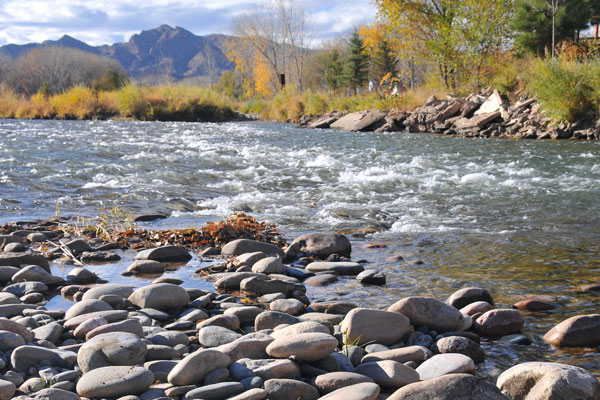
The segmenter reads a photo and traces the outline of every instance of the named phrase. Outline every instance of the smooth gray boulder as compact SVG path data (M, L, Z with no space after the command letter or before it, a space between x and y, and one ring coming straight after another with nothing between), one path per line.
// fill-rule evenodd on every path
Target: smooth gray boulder
M98 281L99 277L93 272L89 270L82 267L77 267L70 271L67 275L67 279L70 283L77 284L85 284L94 283Z
M109 310L105 311L99 311L80 315L67 320L65 322L63 325L66 330L76 329L79 325L90 319L97 318L104 318L108 322L113 322L125 319L128 315L128 312L125 310Z
M399 342L401 338L413 329L408 318L404 315L400 313L362 308L355 308L348 312L341 325L341 331L344 336L344 344L351 344L362 345L368 343L377 343L385 345L390 345Z
M380 387L375 383L364 382L338 389L320 398L320 400L375 400L378 398L380 391Z
M142 367L126 366L113 366L95 369L84 374L77 383L76 390L79 395L86 398L118 398L123 396L140 394L146 391L154 381L154 375L147 369Z
M99 335L86 342L81 347L77 355L77 359L79 366L84 373L99 368L113 366L128 366L140 364L144 362L147 349L147 344L134 334L123 332L113 332Z
M151 260L137 260L130 264L126 270L126 274L138 275L149 274L161 274L165 271L166 267L159 261Z
M69 320L70 319L80 315L92 313L92 312L113 310L113 308L107 303L101 300L92 299L80 301L72 305L65 313L65 319Z
M31 367L36 367L43 361L48 363L53 366L70 369L74 366L77 361L77 354L73 352L60 350L50 349L42 347L29 345L26 345L15 348L13 351L10 358L13 368L18 371L26 371Z
M433 399L440 400L507 400L507 398L492 384L480 378L466 374L450 374L425 381L412 383L399 389L390 396L387 400L429 400Z
M220 290L240 290L240 284L244 279L254 277L259 277L263 279L269 279L265 274L260 274L252 272L233 272L225 275L218 279L214 284L215 289Z
M393 312L400 313L408 317L413 325L418 326L424 325L439 332L458 331L462 329L465 324L465 319L462 313L457 309L447 304L433 298L417 297L407 297L395 303L388 308L388 311Z
M293 399L312 400L316 400L320 397L317 389L310 385L301 381L290 379L272 379L265 381L264 386L269 400L289 400Z
M133 293L134 289L132 286L120 284L104 284L102 285L96 286L86 291L83 296L81 300L98 299L102 296L107 295L117 295L123 298L127 298Z
M10 331L0 330L0 352L9 351L21 346L25 345L26 343L22 336L16 333Z
M419 374L413 369L403 364L389 360L360 364L360 365L356 367L355 372L366 376L370 378L382 388L391 389L397 389L403 386L419 381Z
M62 278L52 275L46 271L46 269L36 265L29 265L22 268L17 273L12 276L12 281L16 283L25 282L41 282L47 285L57 285L63 283L64 281Z
M142 308L153 308L162 310L180 307L188 304L190 300L188 292L180 286L166 283L162 283L160 284L153 284L139 288L132 293L128 299L134 304Z
M238 382L223 382L221 383L207 385L194 389L186 393L183 397L184 400L200 399L205 400L223 400L239 394L244 391L244 386Z
M302 333L291 335L287 335L279 338L272 342L266 349L267 354L272 357L277 358L292 358L298 361L316 361L325 358L337 348L338 344L338 340L329 334L317 332L311 333Z
M275 340L268 334L260 332L256 332L245 335L230 343L218 347L217 349L230 357L233 362L244 358L257 359L264 359L269 357L266 351L267 346Z
M231 365L231 361L230 357L220 351L213 349L201 349L190 354L180 361L171 371L168 376L168 382L174 385L179 386L198 383L202 381L207 374L219 368L227 368Z
M333 272L340 275L357 275L364 271L364 267L362 264L351 262L313 262L306 266L306 270L310 272L316 273Z
M256 273L269 274L283 274L283 265L281 257L267 257L259 260L254 263L252 267L252 272Z
M238 339L242 337L242 335L229 329L219 326L208 326L201 328L198 332L198 340L200 344L204 347L216 347L233 342Z
M221 255L224 257L238 256L245 253L262 252L268 255L271 254L279 255L283 259L285 255L282 249L274 244L268 243L247 239L238 239L228 243L222 248Z
M351 253L351 245L349 240L344 235L335 233L312 233L300 236L293 241L288 248L287 253L288 259L296 258L299 253L304 253L312 255L324 260L331 254L337 254L346 257L350 257Z
M4 287L3 291L14 294L16 296L21 297L29 293L33 293L35 292L40 293L44 293L48 291L47 285L41 282L22 282L21 283L17 283Z
M138 253L135 257L136 260L150 260L162 262L186 262L192 259L192 256L184 249L180 247L172 245L168 245L166 246L144 250Z
M63 326L56 322L52 322L41 326L37 328L32 331L34 334L36 339L41 340L45 340L51 343L57 344L63 333Z
M13 276L20 271L20 269L16 267L10 266L0 266L0 282L6 282L11 281Z
M12 398L16 390L16 387L14 383L9 381L0 379L0 400L8 400Z
M456 353L449 353L445 354L437 354L422 363L416 370L422 381L436 378L444 375L460 373L467 373L474 374L476 370L474 362L471 358L465 355Z
M15 333L19 335L23 338L25 342L30 342L34 340L34 334L24 326L14 321L4 318L0 318L0 330L7 331Z

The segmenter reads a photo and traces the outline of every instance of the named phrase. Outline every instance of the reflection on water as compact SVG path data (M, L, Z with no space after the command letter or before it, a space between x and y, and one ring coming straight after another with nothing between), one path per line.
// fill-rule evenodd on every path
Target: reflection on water
M519 360L556 360L581 365L600 375L600 359L596 349L556 350L539 339L551 326L575 314L600 313L597 294L576 292L578 285L597 281L600 268L600 212L600 143L456 139L423 134L382 134L303 130L280 124L248 123L223 124L149 123L118 121L71 122L49 121L0 121L0 222L52 217L57 205L62 214L96 215L101 207L119 206L135 213L164 212L171 217L148 226L155 228L178 228L202 225L237 211L247 211L258 219L277 224L290 239L304 232L332 230L354 232L373 227L380 232L366 237L353 237L353 259L368 259L370 266L384 270L389 280L385 287L364 287L347 277L327 288L309 288L312 299L342 299L381 309L408 295L424 295L443 299L460 287L475 285L487 288L501 307L509 307L527 295L553 295L557 308L549 312L527 314L524 332L533 342L530 346L483 344L491 356L482 369L490 373L496 368L504 368ZM95 265L88 267L106 280L140 286L153 279L120 276L134 255L124 252L122 261L113 265ZM212 286L192 274L203 263L196 257L188 264L165 273L185 281L184 286L208 289ZM400 253L407 260L422 260L423 265L387 260ZM52 266L54 274L65 277L70 267ZM369 241L388 245L382 249L362 249ZM52 307L66 306L56 298Z

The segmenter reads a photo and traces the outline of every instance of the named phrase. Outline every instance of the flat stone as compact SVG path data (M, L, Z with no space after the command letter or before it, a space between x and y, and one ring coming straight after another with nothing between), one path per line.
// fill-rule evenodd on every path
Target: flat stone
M229 329L219 326L207 326L202 328L198 332L198 340L201 345L208 348L213 347L217 347L226 344L230 343L242 337L242 335Z
M207 385L188 391L183 398L185 400L197 399L210 400L223 400L239 394L245 390L242 384L238 382L223 382L221 383Z
M364 271L364 267L362 264L351 262L312 262L306 266L306 270L314 273L327 272L334 272L340 275L357 275Z
M238 256L245 253L262 252L268 255L271 254L279 255L283 259L285 255L282 249L273 244L247 239L238 239L228 243L222 248L221 255L224 257Z
M17 273L12 276L12 281L16 283L25 282L41 282L47 285L58 285L64 282L62 278L54 276L46 271L46 269L36 265L29 265L22 268Z
M484 362L485 354L479 343L476 342L464 337L454 336L440 338L432 347L432 351L435 353L447 354L445 353L457 353L465 355L471 358L476 363Z
M274 330L271 334L272 337L276 339L299 334L304 333L317 333L330 334L330 331L328 327L321 323L316 321L304 321L284 327L283 328Z
M77 267L70 271L67 275L67 280L75 284L83 284L94 283L99 280L98 276L93 272L86 269L82 267Z
M268 398L271 400L289 400L293 399L312 400L316 400L320 397L317 389L310 385L301 381L289 379L272 379L265 381L264 388L267 393Z
M492 297L488 291L482 288L474 287L469 287L458 290L446 299L446 303L458 309L461 309L466 306L472 303L480 301L484 301L494 306L494 302Z
M292 299L281 299L273 301L269 305L269 309L273 311L277 311L286 313L292 315L296 316L300 314L306 310L305 304L296 299L290 298Z
M254 375L259 377L266 381L270 379L300 379L301 375L300 366L295 362L290 360L260 359L240 359L234 365L242 366L250 372L250 376ZM234 374L232 371L232 378L237 379ZM230 369L230 372L233 368L233 365Z
M189 261L192 257L186 250L180 247L172 245L168 245L160 247L157 248L149 249L139 252L135 257L136 260L152 260L162 262L185 262Z
M345 315L351 310L358 307L356 304L348 302L324 302L322 303L314 303L310 304L310 308L315 312L328 313Z
M53 366L70 369L74 366L77 361L77 354L73 352L50 349L43 347L27 345L18 347L12 351L10 359L14 369L18 371L26 371L31 367L36 367L43 361L48 363Z
M267 354L272 357L279 358L288 358L292 357L298 361L314 361L322 359L335 350L338 346L338 342L336 338L328 334L316 332L318 333L301 333L293 335L288 335L277 339L269 345L266 349Z
M420 382L410 384L399 389L390 396L387 400L458 400L507 400L507 398L492 384L478 377L466 374L450 374Z
M273 293L282 293L286 295L291 295L297 288L296 284L280 280L265 280L258 277L252 277L244 279L240 283L240 290L257 295L261 295Z
M80 396L88 398L118 398L122 396L140 394L146 391L154 381L154 377L151 371L141 367L125 366L112 366L108 367L99 368L84 374L79 380L76 387L76 391Z
M364 356L360 362L364 363L389 360L404 363L411 361L419 363L433 356L431 351L427 348L422 346L408 346L399 348L369 353Z
M131 333L139 337L143 337L144 336L142 324L138 320L132 319L126 319L126 320L105 324L97 327L89 331L86 335L86 337L88 340L102 334L116 332L122 332Z
M245 306L243 307L237 307L228 309L224 311L224 315L231 315L237 317L240 322L240 326L254 326L255 320L258 315L264 311L262 308L255 306Z
M417 297L407 297L395 303L387 309L388 311L400 313L409 318L411 323L416 326L424 325L431 329L441 332L460 330L465 326L465 320L463 315L455 308L433 298Z
M600 345L600 314L591 314L587 315L581 315L572 317L560 323L554 327L544 335L543 339L553 345L569 347L592 347Z
M245 358L256 359L261 359L268 358L266 351L267 346L276 339L265 333L259 332L254 332L256 333L247 334L232 342L218 347L217 350L218 350L229 356L232 362Z
M330 254L336 254L349 258L351 254L351 242L343 235L335 233L312 233L300 236L293 241L288 248L287 253L288 258L295 258L298 253L305 253L325 260Z
M125 332L112 332L98 335L84 343L77 355L77 361L80 368L84 373L99 368L113 366L129 366L143 363L147 350L147 345L139 337L134 334Z
M121 297L126 299L133 293L134 289L132 286L119 284L104 284L102 285L96 286L86 291L83 296L82 300L94 299L98 299L105 295L117 295Z
M77 316L73 318L67 320L63 325L64 329L68 330L75 329L81 324L89 319L96 318L104 318L108 322L113 322L124 319L128 316L128 312L124 310L110 310L106 311L101 311L89 313Z
M136 275L149 274L161 274L165 271L166 267L160 261L150 260L137 260L128 266L126 273Z
M255 262L252 266L252 272L256 273L269 274L279 274L283 273L283 265L281 257L267 257L259 260Z
M171 371L168 376L168 382L178 386L191 384L201 382L208 373L220 368L227 368L231 363L230 357L222 352L214 349L202 349L190 354L180 361Z
M240 290L240 283L244 280L248 278L255 277L259 277L265 279L269 278L264 274L260 274L252 272L236 272L232 273L229 273L218 279L214 284L216 290Z
M544 311L551 310L556 308L554 305L543 301L535 300L524 300L514 304L513 307L517 309L521 309L531 311Z
M303 283L306 285L320 287L329 285L338 281L338 275L330 274L320 274L315 276L307 278Z
M423 362L416 370L422 381L435 378L445 375L460 373L469 373L474 374L476 369L474 362L470 357L462 354L449 353L447 354L438 354Z
M582 368L559 363L543 362L528 362L520 364L508 369L498 377L497 386L507 398L512 399L556 400L561 399L600 399L600 384L593 374Z
M298 317L292 316L288 314L276 311L266 311L259 314L255 319L255 331L259 332L258 331L266 329L272 329L279 325L284 324L291 325L302 321Z
M177 285L162 283L164 284L153 284L139 288L132 293L128 299L134 304L142 308L154 308L162 310L184 306L188 304L190 300L186 290Z
M23 282L21 283L17 283L4 287L3 291L13 294L20 297L25 295L29 293L33 293L35 292L40 293L44 293L48 291L47 285L41 282Z
M403 336L412 331L412 327L408 318L404 315L400 313L362 308L354 308L345 317L341 325L341 331L344 336L344 343L362 345L368 343L377 343L387 345L398 343Z
M109 304L103 301L95 299L91 299L89 300L83 300L76 303L69 307L65 313L65 319L70 319L80 315L87 314L100 311L109 311L114 309Z
M373 383L372 379L364 375L352 372L333 372L317 376L314 382L314 385L321 395L325 395L341 388L362 383L366 383L368 382Z
M419 381L419 374L413 369L395 361L385 360L360 364L355 370L356 373L364 375L370 378L381 387L387 389L397 389L403 386Z
M30 342L34 340L34 334L30 331L24 326L14 321L2 318L0 318L0 330L4 331L8 331L17 334L22 337L25 342Z
M367 269L357 275L356 279L362 284L369 285L386 285L386 277L384 273L378 270L371 269Z
M237 331L240 327L239 319L234 315L227 315L221 314L223 315L216 315L204 321L199 322L196 326L199 329L209 326L218 326L226 328L233 331Z
M488 311L478 318L477 319L474 324L474 330L479 334L483 336L501 336L520 333L525 320L519 311L510 309L497 309Z
M37 340L45 340L51 343L56 344L60 338L63 333L63 326L56 322L52 322L45 325L40 326L40 327L33 330L34 335Z
M494 309L494 306L489 303L485 301L477 301L472 303L471 303L460 309L460 312L466 315L472 316L476 314L482 314L486 312Z
M353 385L338 389L320 398L320 400L375 400L378 398L380 391L380 387L375 383L370 383L366 382Z
M0 330L0 352L8 351L12 350L18 347L26 344L26 343L22 336L16 333L4 330Z

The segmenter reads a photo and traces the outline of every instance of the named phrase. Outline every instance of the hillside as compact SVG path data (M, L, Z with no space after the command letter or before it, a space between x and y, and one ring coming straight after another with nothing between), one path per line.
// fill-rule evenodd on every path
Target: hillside
M14 59L27 52L40 47L58 46L72 48L109 57L116 60L124 67L131 78L138 79L157 79L157 77L173 79L180 79L198 77L211 77L216 80L224 71L233 70L234 64L228 61L224 53L224 49L227 36L219 35L198 36L187 30L180 27L173 28L167 25L162 25L157 28L133 35L127 43L116 43L111 45L91 46L70 36L66 35L55 41L49 40L42 43L32 43L21 45L8 44L0 47L0 53Z

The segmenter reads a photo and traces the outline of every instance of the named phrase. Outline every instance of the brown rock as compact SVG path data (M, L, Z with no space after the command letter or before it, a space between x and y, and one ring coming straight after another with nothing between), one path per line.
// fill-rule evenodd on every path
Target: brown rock
M506 309L499 309L486 312L475 321L474 326L474 330L482 336L501 336L519 333L524 323L524 319L520 312L516 310Z
M544 335L543 339L553 345L569 347L583 347L600 345L600 314L591 314L572 317L560 323L554 327Z
M377 343L387 345L396 344L406 334L411 332L413 329L408 318L404 315L400 313L362 308L355 308L346 315L341 325L341 331L344 335L344 343L362 345L368 343Z

